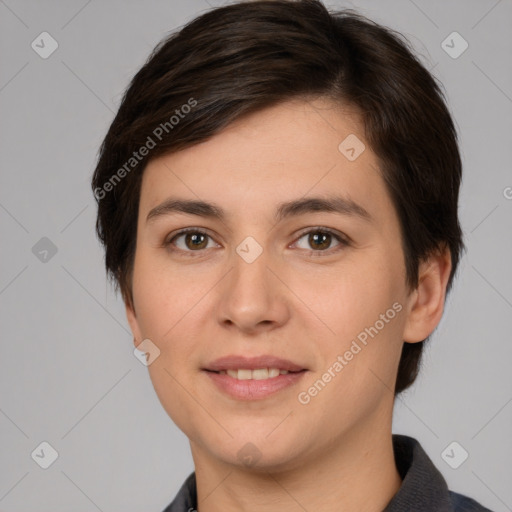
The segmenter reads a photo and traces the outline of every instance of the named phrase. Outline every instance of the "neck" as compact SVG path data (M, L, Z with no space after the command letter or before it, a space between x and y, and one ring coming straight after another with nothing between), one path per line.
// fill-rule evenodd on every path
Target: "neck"
M256 471L223 463L208 457L191 444L195 465L198 502L198 512L217 512L231 510L246 512L273 512L282 510L302 512L311 510L356 512L362 510L369 512L381 512L400 488L401 480L395 465L390 424L387 428L361 430L345 434L342 440L337 439L325 445L322 453L315 452L315 458L302 461L292 469L276 470L269 468Z

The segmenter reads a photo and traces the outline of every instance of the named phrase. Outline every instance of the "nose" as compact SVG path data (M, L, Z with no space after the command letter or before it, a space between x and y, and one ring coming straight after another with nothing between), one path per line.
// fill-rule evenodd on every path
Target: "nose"
M268 253L264 250L255 260L245 259L236 252L233 253L231 270L223 281L218 302L218 321L225 327L236 329L248 334L272 330L285 324L290 315L290 292L283 280L281 267L276 261L272 261Z

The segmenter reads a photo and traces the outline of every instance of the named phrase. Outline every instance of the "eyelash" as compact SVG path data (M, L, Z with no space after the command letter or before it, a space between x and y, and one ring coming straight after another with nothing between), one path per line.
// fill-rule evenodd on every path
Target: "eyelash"
M329 228L319 227L314 227L300 234L296 241L312 233L319 233L328 234L334 237L340 244L333 249L321 250L310 250L308 253L309 256L318 257L328 256L338 252L351 244L348 239L339 233ZM165 240L163 246L169 248L174 245L173 242L179 237L188 233L200 234L213 239L206 231L200 228L185 228L176 233L172 237ZM197 252L198 253L204 252L205 249L194 251L178 249L176 247L169 249L173 252L181 252L187 257L195 257Z

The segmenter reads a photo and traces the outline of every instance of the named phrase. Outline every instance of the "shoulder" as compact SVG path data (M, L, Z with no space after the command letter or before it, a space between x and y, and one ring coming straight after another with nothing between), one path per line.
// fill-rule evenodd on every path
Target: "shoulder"
M197 494L195 472L192 472L187 478L179 490L173 501L167 506L163 512L197 512Z
M396 466L402 480L402 485L385 510L385 512L404 512L412 510L416 512L429 512L433 510L437 512L493 512L469 497L449 490L446 481L441 473L416 439L408 436L393 434L393 444Z
M458 493L449 490L449 495L453 508L454 512L493 512L487 508L477 502L473 499Z

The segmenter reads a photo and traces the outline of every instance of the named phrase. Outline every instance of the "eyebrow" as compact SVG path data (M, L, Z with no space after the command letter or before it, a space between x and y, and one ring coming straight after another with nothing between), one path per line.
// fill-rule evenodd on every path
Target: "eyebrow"
M297 199L279 204L275 211L274 218L276 222L282 221L284 219L309 213L316 212L334 213L357 217L368 222L372 222L373 218L366 209L351 199L339 196L330 196L328 197L310 197ZM174 198L168 198L160 204L152 209L147 215L146 222L153 220L159 217L169 215L173 213L181 213L224 221L227 216L225 211L218 205L198 200L189 200Z

